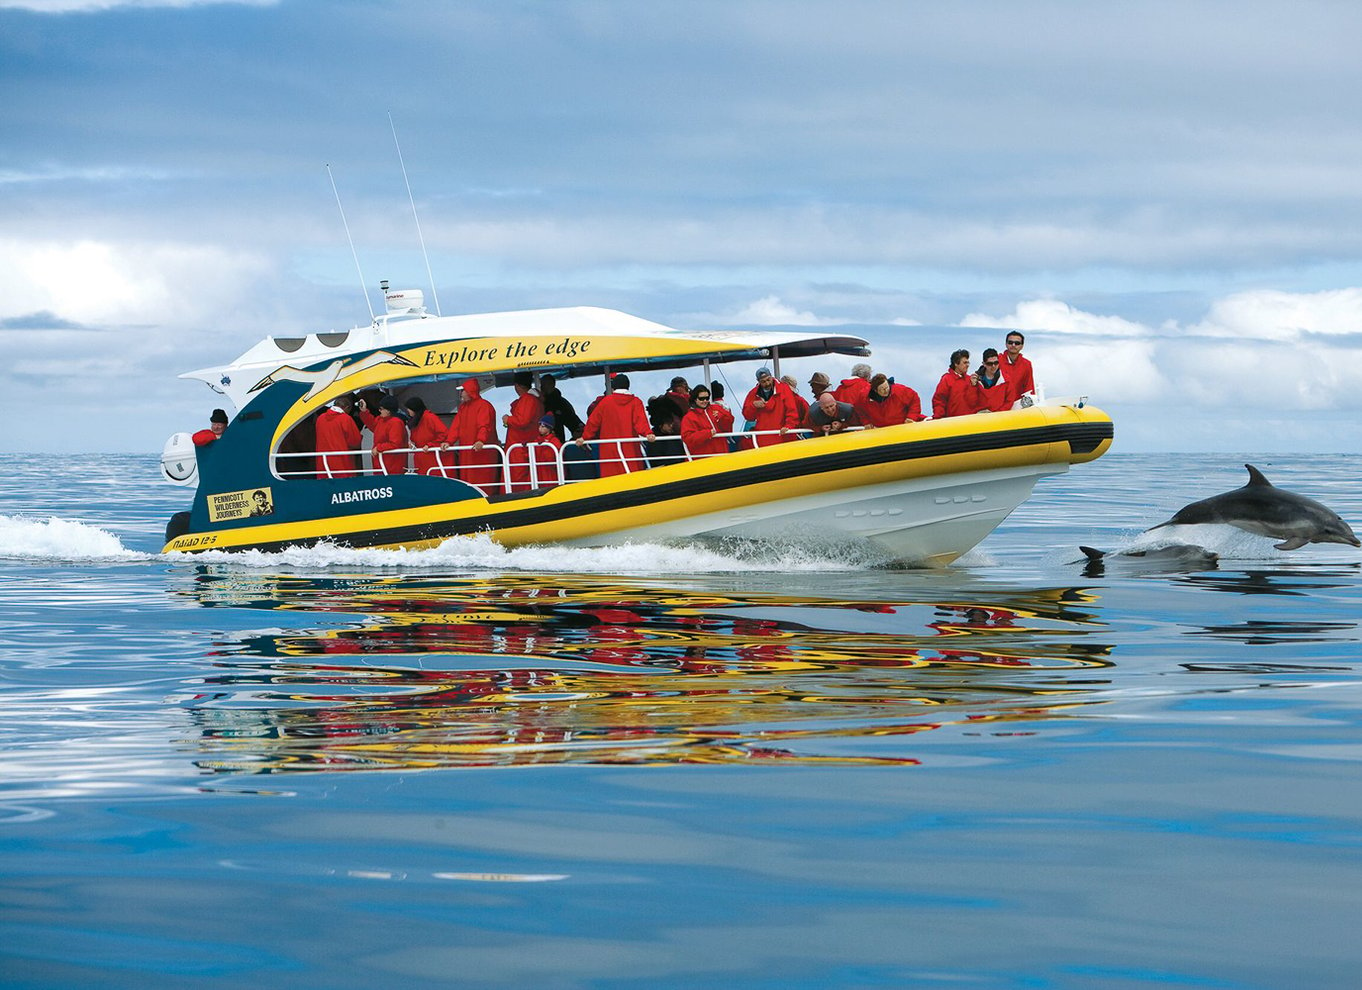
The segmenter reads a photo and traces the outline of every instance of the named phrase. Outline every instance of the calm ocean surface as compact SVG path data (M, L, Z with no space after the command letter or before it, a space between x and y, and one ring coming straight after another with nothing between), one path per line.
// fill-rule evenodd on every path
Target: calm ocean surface
M1243 484L1247 459L1278 484L1322 501L1362 529L1362 457L1116 455L1042 482L1035 497L961 564L943 571L888 571L791 548L638 547L504 551L480 541L415 555L334 550L174 559L157 556L165 521L189 496L160 482L154 457L0 458L0 986L21 987L1002 987L1354 988L1362 982L1362 551L1340 545L1276 552L1268 540L1213 526L1182 533L1223 555L1213 570L1164 570L1129 559L1085 575L1078 544L1119 549L1184 504Z

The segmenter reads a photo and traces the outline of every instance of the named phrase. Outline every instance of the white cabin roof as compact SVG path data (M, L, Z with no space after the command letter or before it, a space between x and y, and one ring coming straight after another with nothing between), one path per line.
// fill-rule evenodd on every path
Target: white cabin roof
M694 363L705 358L710 344L716 347L711 360L725 361L723 353L736 345L750 351L793 346L801 353L863 353L867 341L855 336L817 332L715 330L711 331L684 331L615 310L597 307L569 307L451 316L435 316L422 312L380 315L371 325L346 331L314 332L301 337L266 337L230 363L184 373L178 377L202 381L231 400L240 410L248 400L250 386L282 365L304 367L381 348L397 349L440 341L489 338L514 339L552 336L649 338L694 344ZM638 354L640 364L649 361L648 353Z

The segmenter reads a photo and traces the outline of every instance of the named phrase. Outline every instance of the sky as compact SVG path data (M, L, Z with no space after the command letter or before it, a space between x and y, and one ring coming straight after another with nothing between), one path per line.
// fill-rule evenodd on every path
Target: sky
M1114 415L1118 452L1357 452L1362 446L1362 391L1356 384L1362 326L1362 5L1343 2L915 2L911 0L276 0L0 0L0 384L12 414L0 451L156 452L170 433L201 428L220 397L178 373L229 361L263 337L367 325L381 279L422 290L446 314L571 305L609 306L682 329L841 325L872 340L875 366L928 396L955 347L1001 347L1004 327L1023 328L1039 380L1050 395L1081 395ZM846 374L853 358L829 358L784 369ZM420 219L414 222L394 131Z

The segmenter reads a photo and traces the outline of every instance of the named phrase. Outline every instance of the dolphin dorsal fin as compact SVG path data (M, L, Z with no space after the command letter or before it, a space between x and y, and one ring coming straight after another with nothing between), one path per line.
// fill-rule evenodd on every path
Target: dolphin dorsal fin
M1258 485L1270 487L1274 487L1268 479L1257 468L1250 464L1246 464L1245 466L1249 474L1249 485Z

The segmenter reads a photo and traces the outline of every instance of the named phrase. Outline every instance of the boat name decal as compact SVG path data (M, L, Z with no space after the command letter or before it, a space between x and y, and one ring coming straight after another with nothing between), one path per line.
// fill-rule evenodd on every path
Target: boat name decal
M393 497L393 487L388 487L338 492L332 494L331 504L336 505L354 502L389 498Z
M446 348L429 349L425 351L423 366L452 368L481 362L490 362L503 359L558 358L571 360L585 355L593 341L569 338L547 344L533 343L517 340L489 347L474 347L466 345L451 345Z

